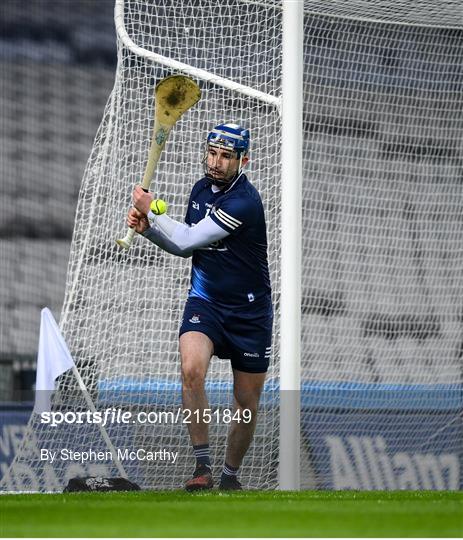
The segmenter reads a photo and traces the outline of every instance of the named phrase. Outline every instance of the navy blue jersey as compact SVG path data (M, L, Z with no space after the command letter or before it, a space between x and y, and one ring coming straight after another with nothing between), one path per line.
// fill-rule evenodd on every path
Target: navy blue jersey
M197 249L193 252L190 297L198 297L225 307L245 307L254 302L259 305L268 304L271 294L267 255L267 240L264 210L259 193L243 174L228 188L214 193L210 181L206 178L199 180L192 189L184 222L191 226L210 215L213 221L231 235L206 247Z

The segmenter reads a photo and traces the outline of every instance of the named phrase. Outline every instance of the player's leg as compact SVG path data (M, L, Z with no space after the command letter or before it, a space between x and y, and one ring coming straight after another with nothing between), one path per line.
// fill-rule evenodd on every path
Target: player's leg
M221 479L220 489L241 489L241 486L237 479L237 472L248 449L252 441L256 426L258 406L260 395L264 384L266 373L250 373L233 369L234 381L234 416L235 420L231 422L228 435L227 447L224 468ZM250 422L243 420L250 418Z
M205 390L205 380L210 360L214 350L213 343L208 336L200 332L188 331L180 336L181 371L182 377L182 401L184 410L195 411L201 411L209 406ZM186 483L185 488L190 491L209 489L213 486L209 453L208 426L205 422L201 421L202 414L197 415L191 414L187 425L196 458L196 467L192 478Z
M201 332L190 331L180 335L181 374L182 376L182 394L183 408L191 411L198 410L202 410L208 407L208 402L205 390L205 380L210 360L214 350L214 346L210 338ZM199 445L208 443L208 425L203 422L195 422L195 415L191 415L190 419L192 423L188 423L189 434L193 445Z
M234 380L234 418L240 418L240 422L234 421L230 424L225 462L220 485L220 489L242 489L237 479L237 472L252 441L257 421L257 412L260 395L263 387L270 360L272 347L273 310L270 302L259 305L252 304L249 308L235 312L226 319L225 332L226 345L231 358ZM251 418L250 422L243 421L245 417L243 410L249 411Z

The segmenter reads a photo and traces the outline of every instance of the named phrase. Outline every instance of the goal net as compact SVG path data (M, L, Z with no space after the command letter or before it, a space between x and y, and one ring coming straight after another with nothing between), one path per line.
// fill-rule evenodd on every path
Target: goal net
M304 2L304 83L302 291L301 487L339 489L459 489L462 452L461 395L462 386L463 238L461 171L462 147L462 32L450 2L425 1L409 3L345 1ZM280 193L291 178L280 179L281 154L282 10L281 2L240 0L159 1L117 0L115 13L118 32L118 63L115 81L85 172L80 191L60 327L86 388L86 396L71 373L62 376L52 405L55 412L87 411L89 398L97 408L151 413L152 423L110 422L103 428L115 449L165 452L154 460L118 458L129 477L145 488L178 489L192 472L193 457L186 425L174 417L180 406L178 331L189 282L189 261L171 256L139 237L128 252L120 251L113 240L123 233L133 185L143 177L153 124L155 82L181 71L196 79L202 90L202 100L183 116L172 131L153 180L152 191L168 202L170 216L182 222L191 187L202 174L201 162L205 138L211 127L225 121L235 121L251 130L249 177L261 194L266 214L275 321L271 365L261 403L255 438L239 473L245 486L266 489L278 486L279 410ZM34 414L27 435L1 486L13 490L59 490L71 476L120 474L119 462L109 458L43 461L40 449L107 452L100 425L71 422L45 427ZM213 358L206 383L211 406L210 439L216 473L224 460L232 384L229 361Z
M462 435L462 313L463 268L461 159L462 155L462 30L456 2L308 2L304 26L304 192L303 196L302 401L301 437L308 453L301 479L304 484L330 489L459 489L461 485Z

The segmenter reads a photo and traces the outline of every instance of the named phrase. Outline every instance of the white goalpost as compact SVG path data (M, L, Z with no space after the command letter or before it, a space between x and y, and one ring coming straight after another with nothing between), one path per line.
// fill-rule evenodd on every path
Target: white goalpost
M48 462L41 459L40 448L107 451L99 426L86 423L45 426L33 415L25 438L0 486L8 491L57 491L73 476L114 476L123 473L146 489L178 489L191 474L194 461L186 426L176 416L181 404L178 332L189 283L189 261L171 256L138 236L129 250L120 251L113 241L123 229L133 187L143 176L151 138L154 113L153 91L158 80L179 72L196 80L203 98L177 122L163 151L151 189L168 203L170 216L182 222L192 185L202 176L201 160L205 138L211 127L225 121L238 122L251 130L249 177L262 196L268 228L268 251L275 316L272 360L261 402L255 437L239 474L245 487L256 489L462 489L463 236L461 166L463 155L463 71L461 67L463 26L456 11L459 2L428 0L409 2L345 0L187 0L115 0L118 59L115 81L83 178L77 208L60 328L77 366L80 382L70 372L61 377L52 410L66 412L94 409L150 413L157 422L111 422L103 427L114 449L121 449L121 467L111 459ZM223 463L233 382L229 361L213 358L206 385L213 415L210 438L215 474ZM126 452L138 449L166 452L157 460L128 459Z
M282 90L281 121L282 143L281 180L284 187L281 192L281 208L289 211L282 211L281 226L281 280L280 303L280 379L279 488L283 490L295 490L300 488L300 402L301 358L300 340L301 330L301 284L302 206L303 92L303 27L304 15L303 2L287 2L283 4L282 29L283 33L282 52Z

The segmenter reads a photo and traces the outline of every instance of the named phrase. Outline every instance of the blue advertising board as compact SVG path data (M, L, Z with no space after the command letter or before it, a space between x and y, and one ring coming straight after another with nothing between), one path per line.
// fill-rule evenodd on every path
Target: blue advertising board
M5 403L0 406L0 478L3 477L19 448L26 432L26 427L33 408L33 403Z
M454 490L463 489L463 418L462 414L463 394L462 385L389 385L306 381L301 388L301 437L308 454L310 467L316 479L316 488L332 490L356 489L363 490L390 490L411 489ZM23 441L33 404L5 404L0 407L0 476L4 475ZM22 465L20 476L10 478L9 490L40 489L52 490L61 486L54 467L46 464L39 468L31 466L26 460ZM83 475L109 475L115 471L105 463L84 465L66 463L66 469L60 477ZM100 389L103 402L107 400L117 403L132 403L140 389L131 393L132 385L125 383L123 395L117 383ZM268 381L261 405L263 409L279 407L278 381ZM210 384L211 396L216 392L218 404L227 394L228 386ZM161 394L157 388L144 388L148 403ZM57 430L53 438L54 444L59 446L61 440L69 440L69 434L64 430L61 436ZM100 437L96 432L91 438L95 449L105 449ZM31 447L42 448L38 441L31 441ZM178 396L180 392L169 392L166 396ZM74 425L72 438L76 439L77 433ZM178 398L171 397L172 404L176 404ZM84 433L89 437L87 425ZM40 430L33 435L40 437ZM129 472L136 475L135 469Z
M302 437L307 449L321 489L334 489L389 490L406 489L457 490L462 488L463 441L462 390L460 385L433 386L417 385L348 385L339 383L323 384L305 384L302 400Z

